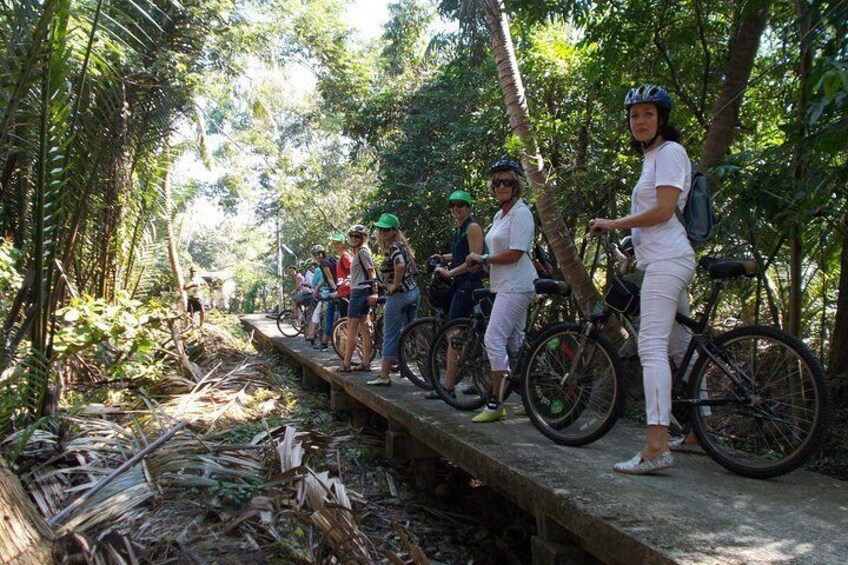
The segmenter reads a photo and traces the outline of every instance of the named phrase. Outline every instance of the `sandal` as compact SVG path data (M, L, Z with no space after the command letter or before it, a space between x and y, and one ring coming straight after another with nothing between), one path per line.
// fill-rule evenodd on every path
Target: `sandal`
M351 368L352 371L357 372L368 372L372 371L370 364L363 363L359 363L361 364L356 365Z
M352 366L343 364L339 366L335 369L336 374L337 373L350 373L353 371Z

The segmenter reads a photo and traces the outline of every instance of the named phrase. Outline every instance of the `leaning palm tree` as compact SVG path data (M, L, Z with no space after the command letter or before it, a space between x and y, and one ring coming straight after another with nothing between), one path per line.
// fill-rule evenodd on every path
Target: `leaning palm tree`
M531 190L535 191L537 208L545 234L564 277L571 285L573 294L581 311L585 314L589 313L599 296L580 257L571 232L556 209L552 188L548 184L538 141L530 121L528 106L509 28L509 22L502 0L476 0L476 4L482 9L495 57L500 85L505 99L509 121L512 131L522 144L522 162L528 177Z

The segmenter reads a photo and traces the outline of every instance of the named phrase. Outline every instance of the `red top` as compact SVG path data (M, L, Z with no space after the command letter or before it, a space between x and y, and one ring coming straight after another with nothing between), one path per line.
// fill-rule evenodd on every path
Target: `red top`
M349 252L345 251L336 263L337 292L339 297L346 297L351 294L350 281L350 277L352 257Z

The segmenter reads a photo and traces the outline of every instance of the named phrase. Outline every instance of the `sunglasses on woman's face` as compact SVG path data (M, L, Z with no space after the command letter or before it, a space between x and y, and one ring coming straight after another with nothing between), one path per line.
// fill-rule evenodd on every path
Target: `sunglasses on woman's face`
M492 188L496 188L499 186L504 186L512 188L516 187L518 183L515 179L494 179L492 182Z
M360 239L364 236L361 234L350 234L349 237L351 239Z

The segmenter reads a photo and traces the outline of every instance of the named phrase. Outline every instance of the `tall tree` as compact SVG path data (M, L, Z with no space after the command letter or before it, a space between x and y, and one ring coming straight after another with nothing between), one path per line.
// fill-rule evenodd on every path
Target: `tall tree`
M588 314L599 296L584 266L571 233L557 209L551 187L547 183L547 178L538 142L531 123L521 75L516 58L508 20L502 0L480 0L495 56L499 81L505 99L507 112L512 131L522 144L522 161L532 188L536 190L536 205L544 231L562 273L572 286L572 292L582 312Z
M713 167L724 159L732 143L737 126L738 116L760 43L760 40L767 23L771 0L739 0L738 10L739 18L728 51L728 59L725 66L724 79L702 151L700 164L704 167Z

